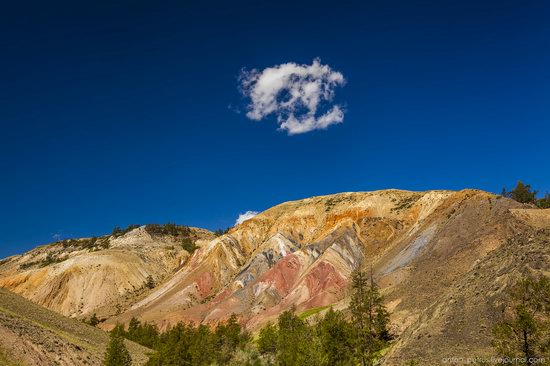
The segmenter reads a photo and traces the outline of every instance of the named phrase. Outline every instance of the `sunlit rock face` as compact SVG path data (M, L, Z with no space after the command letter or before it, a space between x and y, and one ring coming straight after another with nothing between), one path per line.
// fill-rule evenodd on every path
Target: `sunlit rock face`
M267 210L233 228L226 234L202 245L185 266L169 279L122 314L109 320L111 324L128 321L133 315L165 326L180 321L215 323L225 320L234 312L249 328L255 329L278 316L282 311L294 307L298 312L330 305L339 308L346 308L351 274L356 268L371 269L375 278L383 288L386 298L395 304L396 319L410 324L419 314L414 310L426 305L434 297L414 295L418 303L409 302L407 293L433 282L434 286L429 292L433 295L444 291L452 279L466 272L469 266L488 250L486 246L500 245L507 234L500 219L508 214L509 208L520 207L518 203L476 190L414 192L395 190L373 192L345 193L287 202ZM435 276L433 271L449 272L453 276L440 275L438 280L413 283L425 273Z
M528 267L530 271L550 271L550 210L536 210L506 198L478 190L413 192L396 190L344 193L283 203L246 220L219 237L200 229L193 229L193 241L199 248L190 255L171 237L152 237L141 227L118 238L109 238L109 248L82 249L45 246L0 262L0 285L63 314L79 316L98 312L108 319L100 325L107 329L136 317L155 323L162 328L181 322L215 324L235 314L248 329L255 331L285 310L294 308L300 314L318 314L330 307L346 310L349 300L349 288L352 272L359 268L370 271L381 288L388 309L391 313L392 330L399 338L386 355L387 365L413 359L434 360L453 356L464 349L491 355L490 331L500 315L504 293ZM155 278L154 289L143 288L149 274ZM46 262L49 253L54 253L54 262Z
M49 245L38 247L22 255L10 257L0 263L0 286L19 294L36 303L67 316L82 317L89 316L95 312L107 317L121 312L133 299L150 290L146 285L149 276L156 283L162 282L187 263L190 254L180 245L182 238L169 235L151 235L143 226L134 229L120 236L107 236L96 238L60 241ZM203 229L189 228L188 239L196 242L209 241L214 238L213 234Z

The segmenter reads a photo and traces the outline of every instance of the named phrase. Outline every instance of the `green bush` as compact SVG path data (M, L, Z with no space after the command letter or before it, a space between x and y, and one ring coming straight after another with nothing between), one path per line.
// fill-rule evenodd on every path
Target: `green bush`
M230 226L229 228L223 229L219 228L221 229L216 229L214 232L215 235L217 236L221 236L227 233L228 233L228 232L231 228Z
M501 195L505 197L511 198L521 203L536 203L537 199L536 198L537 191L531 189L531 185L525 185L522 181L518 181L515 188L508 192L504 186Z
M97 317L96 313L94 313L90 318L88 321L84 321L88 324L95 327L97 325L101 322L100 321Z
M66 258L61 258L50 252L45 256L47 257L41 260L24 263L20 265L19 264L19 269L24 270L34 267L41 267L39 268L45 267L52 264L63 262Z
M121 229L120 227L116 226L112 231L112 236L116 237L115 238L123 235L135 229L140 227L140 225L134 224L130 224L132 225L128 225L125 229Z
M177 225L173 223L168 223L163 225L157 224L147 224L145 227L146 231L152 236L169 235L176 237L191 236L191 231L188 226Z
M540 208L545 209L550 208L550 193L546 193L546 195L542 198L537 201L537 206Z
M155 283L153 277L150 275L149 275L146 280L145 283L145 287L151 289L155 287Z
M189 238L183 238L181 241L181 245L184 250L185 250L190 254L192 254L197 248L194 242Z

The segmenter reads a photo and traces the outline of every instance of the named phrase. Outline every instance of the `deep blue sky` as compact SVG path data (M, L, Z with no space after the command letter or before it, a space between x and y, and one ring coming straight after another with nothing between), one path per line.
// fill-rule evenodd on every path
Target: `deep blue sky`
M174 222L213 229L230 226L241 211L265 209L283 201L328 193L395 188L415 190L477 188L497 192L521 178L542 191L550 191L549 147L550 87L550 3L543 1L433 1L243 2L137 1L55 2L7 2L0 7L0 172L0 258L52 240L52 236L75 237L106 234L116 225ZM246 102L239 92L237 78L241 68L263 68L286 62L309 63L316 57L345 75L348 85L337 90L336 100L346 105L345 123L324 130L290 137L278 130L274 118L255 123L227 107L243 109Z

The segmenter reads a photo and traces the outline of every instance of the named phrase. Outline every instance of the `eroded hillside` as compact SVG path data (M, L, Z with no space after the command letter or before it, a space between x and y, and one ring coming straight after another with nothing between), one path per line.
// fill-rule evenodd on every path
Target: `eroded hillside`
M65 240L39 247L24 254L7 258L0 262L0 286L19 294L36 303L67 316L88 316L95 312L102 316L116 315L142 294L148 291L147 280L150 275L154 283L159 283L183 266L188 261L189 251L183 248L206 239L210 240L215 236L206 230L183 227L167 231L165 226L154 225L149 227L141 226L127 232L96 238Z
M443 263L441 254L449 250L449 245L444 241L435 245L425 261L419 263L412 276L399 287L388 289L388 300L400 301L392 320L401 327L400 337L387 356L386 365L404 364L410 360L417 360L423 364L438 365L447 357L491 357L495 355L491 343L493 326L502 320L502 314L510 304L508 292L518 280L527 276L549 275L550 271L550 210L528 209L511 209L491 221L482 216L478 218L485 226L482 233L465 226L464 233L469 233L470 238L460 235L454 242L459 244L454 248L455 254ZM401 313L414 307L417 303L417 315L411 324L400 324ZM442 264L430 267L429 262ZM496 234L487 235L498 227ZM415 291L406 290L410 285Z
M125 313L110 322L127 321L132 315L164 325L183 320L216 323L234 313L240 316L249 328L255 328L276 317L282 311L294 305L299 312L328 305L344 306L351 272L359 266L372 266L387 295L400 331L417 320L419 312L469 270L474 262L505 242L510 233L504 218L510 215L508 209L522 207L517 203L485 192L468 190L457 192L445 191L413 192L391 190L363 193L346 193L289 202L273 207L200 248L193 256L187 266Z
M299 313L316 314L331 306L342 310L347 307L350 274L357 268L370 268L381 287L391 314L392 330L398 337L385 357L385 364L392 365L417 360L425 364L440 364L443 358L468 354L491 355L490 333L503 308L505 291L521 276L533 272L549 272L550 211L533 209L506 198L478 190L413 192L396 190L372 192L344 193L289 202L271 208L233 228L226 234L215 238L209 233L194 228L197 250L190 256L182 249L176 251L173 240L152 238L141 227L118 238L109 238L109 249L70 250L63 261L42 266L28 265L56 250L56 246L42 247L21 256L10 258L0 266L0 285L7 287L38 303L69 315L101 310L103 304L119 304L119 314L110 310L108 319L100 325L107 329L119 322L126 323L133 317L152 322L163 328L181 321L214 324L236 314L249 330L255 330L293 306ZM148 274L153 274L157 286L151 290L142 288ZM98 299L86 291L104 295Z

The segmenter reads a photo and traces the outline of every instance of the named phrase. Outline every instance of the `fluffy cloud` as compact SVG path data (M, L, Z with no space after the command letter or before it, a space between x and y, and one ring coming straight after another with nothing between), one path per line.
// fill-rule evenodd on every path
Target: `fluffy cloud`
M254 211L247 211L247 212L240 214L237 219L235 223L235 226L240 224L245 221L252 218L258 214L258 212Z
M52 238L54 241L58 241L62 239L63 237L63 232L61 230L57 230L53 235L52 233Z
M319 129L325 129L331 125L343 122L344 114L340 105L330 105L334 96L334 89L345 84L344 76L340 72L334 71L327 65L322 65L319 59L315 59L311 65L301 65L294 63L287 63L267 68L261 71L254 69L250 71L242 71L240 78L243 94L251 99L248 108L247 117L258 121L271 114L276 115L280 130L285 130L290 135L304 133Z

